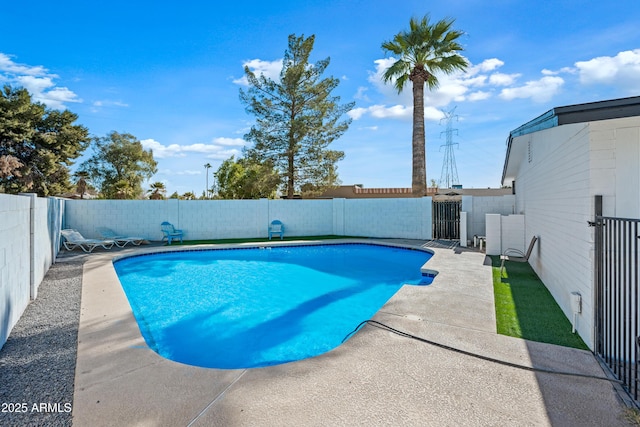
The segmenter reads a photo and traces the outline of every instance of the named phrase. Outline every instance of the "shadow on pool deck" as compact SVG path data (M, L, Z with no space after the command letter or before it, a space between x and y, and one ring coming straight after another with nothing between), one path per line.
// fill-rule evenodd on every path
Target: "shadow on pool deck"
M243 370L223 370L192 367L163 359L148 348L142 338L110 261L119 252L99 252L85 257L73 414L74 426L129 425L259 426L286 425L452 425L461 426L510 425L627 425L623 419L624 408L609 381L530 372L481 360L398 336L367 325L336 350L317 357L277 366ZM405 286L377 313L376 320L424 338L467 351L527 366L602 376L603 372L590 352L496 335L490 265L485 264L485 255L472 250L434 248L428 267L440 272L430 286ZM397 241L417 246L425 245L423 241ZM140 250L164 250L146 247Z

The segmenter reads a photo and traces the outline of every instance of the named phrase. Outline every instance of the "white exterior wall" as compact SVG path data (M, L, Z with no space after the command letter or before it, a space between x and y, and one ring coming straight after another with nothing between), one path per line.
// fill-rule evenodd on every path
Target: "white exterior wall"
M603 195L603 215L625 218L640 218L640 117L628 118L589 123L590 133L590 157L591 195ZM591 202L591 212L593 209L593 202Z
M57 254L63 203L61 199L47 198L38 198L35 194L15 195L0 194L0 254L0 348L4 344L11 330L16 324L30 300L37 298L37 289Z
M184 230L186 240L207 239L266 237L269 223L277 218L285 225L285 234L290 236L337 235L426 239L431 238L431 197L424 198L306 200L230 200L196 201L169 200L159 201L87 200L68 200L65 205L65 227L77 229L87 238L99 238L98 227L110 227L119 234L137 236L156 241L161 239L160 224L164 221L170 221L176 227Z
M514 249L523 253L525 253L529 243L525 243L525 219L524 215L509 215L501 217L501 253L503 253L509 249Z
M5 343L12 328L17 322L30 300L30 199L25 197L0 194L0 233L2 237L0 241L0 347Z
M362 236L384 238L391 238L432 239L432 197L423 197L421 198L377 199L345 199L344 204L344 234L350 236Z
M54 262L58 252L60 236L59 231L61 227L64 201L60 199L52 198L43 198L33 197L31 236L31 299L36 299L38 288L49 268Z
M472 240L474 235L483 236L487 235L485 223L486 214L496 214L507 215L515 213L515 207L516 201L514 195L504 195L500 196L483 196L479 197L463 196L463 210L465 210L465 197L469 197L471 201L470 215L468 219L468 239Z
M516 180L516 212L525 214L525 241L529 242L534 234L539 237L529 262L551 293L567 317L571 319L571 292L579 292L585 297L583 311L578 322L580 335L588 346L592 347L593 314L592 297L593 264L591 256L593 242L592 233L586 222L591 219L592 205L589 188L590 183L589 166L589 133L587 124L571 124L541 131L516 138L517 143L530 144L530 156L524 156Z
M297 200L264 200L268 205L268 216L263 220L259 222L261 232L260 236L267 236L267 224L276 219L282 221L285 226L285 234L294 236L333 235L341 235L334 228L334 216L333 211L334 205L332 200Z
M571 292L579 292L583 297L583 309L578 321L578 332L586 343L593 349L594 252L594 231L586 222L593 220L594 195L603 195L603 211L606 216L640 218L640 118L634 117L560 126L515 138L513 143L531 145L530 155L523 156L516 181L516 212L525 214L525 240L528 244L533 234L540 237L529 262L570 320L573 316L571 309Z

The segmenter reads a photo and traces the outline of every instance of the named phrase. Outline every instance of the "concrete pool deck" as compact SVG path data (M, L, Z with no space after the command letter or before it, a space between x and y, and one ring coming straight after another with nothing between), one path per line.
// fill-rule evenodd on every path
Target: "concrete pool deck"
M490 362L396 335L367 325L340 347L318 357L272 367L241 370L206 369L180 364L160 357L146 346L111 263L112 257L124 254L165 249L144 247L115 252L101 252L87 256L84 268L72 421L77 426L289 426L365 425L454 426L519 425L605 426L628 425L624 420L624 407L611 383L600 380L528 371ZM491 270L482 253L462 248L435 248L433 257L426 265L439 273L430 286L404 286L373 318L405 332L455 348L525 366L600 376L605 374L590 352L502 336L496 333ZM402 244L424 247L428 242L397 240Z

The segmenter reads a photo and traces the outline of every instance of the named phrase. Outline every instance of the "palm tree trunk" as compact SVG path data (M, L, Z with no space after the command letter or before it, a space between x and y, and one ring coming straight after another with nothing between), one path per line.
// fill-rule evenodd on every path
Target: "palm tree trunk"
M424 84L425 80L418 75L412 74L411 78L413 85L413 120L412 143L413 164L412 165L412 191L413 195L418 197L426 195L426 160L425 137L424 110Z

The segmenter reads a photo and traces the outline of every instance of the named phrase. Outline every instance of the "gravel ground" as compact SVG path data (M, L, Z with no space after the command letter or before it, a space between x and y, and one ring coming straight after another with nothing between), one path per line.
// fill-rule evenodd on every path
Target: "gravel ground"
M82 261L73 259L59 260L51 267L39 288L37 299L30 304L12 331L7 341L0 351L0 426L72 426L72 409L82 282Z

